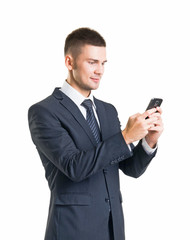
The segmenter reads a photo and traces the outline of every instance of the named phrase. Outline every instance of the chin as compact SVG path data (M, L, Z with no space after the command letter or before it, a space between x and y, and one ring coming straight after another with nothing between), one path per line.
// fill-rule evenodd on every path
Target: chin
M89 84L83 85L84 88L89 91L98 89L98 88L100 84L100 82L90 82Z
M100 83L101 82L97 82L92 84L92 88L95 90L99 87Z
M91 88L91 90L94 90L98 89L99 85L99 84Z

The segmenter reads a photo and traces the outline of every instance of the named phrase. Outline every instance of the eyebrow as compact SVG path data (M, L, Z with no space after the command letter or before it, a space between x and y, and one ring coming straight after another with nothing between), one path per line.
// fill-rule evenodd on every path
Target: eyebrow
M99 60L91 58L86 59L89 60L96 62L99 62ZM102 62L105 63L108 61L106 60L104 61Z

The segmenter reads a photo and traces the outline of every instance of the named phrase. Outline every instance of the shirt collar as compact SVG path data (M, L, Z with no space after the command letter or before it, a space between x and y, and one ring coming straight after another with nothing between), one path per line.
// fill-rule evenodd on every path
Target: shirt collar
M72 100L77 106L81 106L82 102L87 99L90 99L92 102L94 107L96 108L94 101L94 98L91 92L90 95L86 98L80 93L75 89L74 89L66 80L63 84L62 88L60 90Z

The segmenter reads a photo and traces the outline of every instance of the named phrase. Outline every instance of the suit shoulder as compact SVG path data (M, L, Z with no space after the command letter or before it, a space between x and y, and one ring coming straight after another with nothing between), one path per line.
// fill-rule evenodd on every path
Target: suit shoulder
M113 104L107 102L97 99L96 100L97 102L103 105L106 110L113 111L117 113L117 110Z
M57 87L57 88L54 89L53 93L44 99L32 105L29 109L29 111L32 109L40 109L40 108L44 109L51 110L55 109L58 104L59 106L59 100L62 100L64 96L64 92L63 94L60 90L61 89Z
M36 103L29 107L28 112L28 118L31 119L37 118L38 119L49 117L55 117L55 109L57 104L59 104L58 102L52 94L44 99Z
M61 89L57 87L57 88L54 89L53 93L44 99L32 105L29 109L29 111L33 109L43 109L41 110L46 109L48 111L54 111L54 110L59 104L59 100L62 100L64 96L65 97L64 93L63 93L59 90Z
M49 96L44 99L34 104L29 107L29 112L33 110L42 109L42 110L48 108L49 102L50 104L52 100L53 102L52 96Z

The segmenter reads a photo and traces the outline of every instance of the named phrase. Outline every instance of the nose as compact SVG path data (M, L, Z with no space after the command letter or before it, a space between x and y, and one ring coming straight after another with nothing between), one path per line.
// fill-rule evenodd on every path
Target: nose
M103 75L104 71L104 65L102 63L98 63L100 64L97 64L97 66L95 70L95 74L100 75L100 76Z

